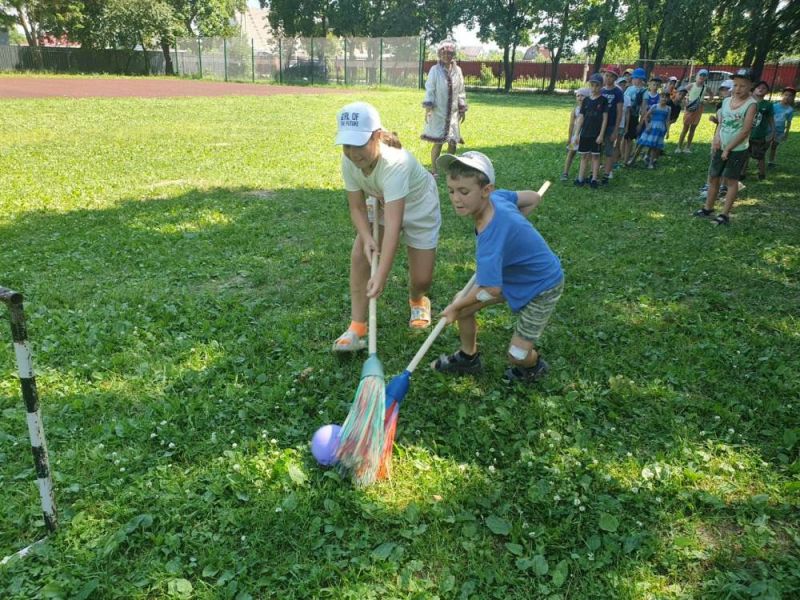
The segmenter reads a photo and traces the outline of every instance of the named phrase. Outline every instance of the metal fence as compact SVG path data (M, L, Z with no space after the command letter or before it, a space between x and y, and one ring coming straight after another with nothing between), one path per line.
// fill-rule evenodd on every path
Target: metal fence
M101 50L90 50L68 47L35 47L11 45L0 45L0 71L42 71L60 73L87 73L136 74L163 74L165 70L163 52L149 50L145 52L109 49Z
M237 81L264 81L292 84L385 85L418 88L422 79L422 64L425 48L418 36L397 38L278 38L269 48L257 48L253 40L238 38L188 38L179 40L176 44L174 62L177 74L201 78L212 78Z
M196 78L306 85L322 85L422 87L435 55L420 37L275 38L264 45L245 37L217 38L180 38L169 51L174 74ZM166 74L166 58L160 50L85 50L80 48L9 46L0 46L0 70L19 70L69 73ZM557 68L550 62L518 61L514 67L513 89L520 91L543 91L549 89L552 77L554 91L569 91L583 86L590 69L587 63L560 63ZM469 89L502 89L505 83L501 61L463 60L459 62ZM765 65L761 76L776 89L800 83L800 64L795 60ZM728 65L706 65L689 61L673 64L662 61L652 71L663 76L676 75L682 82L692 77L692 71L702 67L721 73L735 71L736 67ZM621 69L633 67L632 63L615 65Z
M170 50L170 60L177 75L203 79L208 78L229 81L271 82L301 85L384 85L416 88L421 87L425 46L419 37L366 38L279 38L272 41L269 47L256 47L255 40L241 37L223 38L180 38ZM89 50L67 47L0 46L0 70L16 70L73 73L151 74L166 75L166 58L161 51Z

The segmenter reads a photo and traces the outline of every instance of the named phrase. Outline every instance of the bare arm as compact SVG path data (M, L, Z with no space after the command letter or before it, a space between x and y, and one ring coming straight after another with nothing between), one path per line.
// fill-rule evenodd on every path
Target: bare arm
M568 144L571 143L575 129L576 121L574 108L570 114L569 130L568 137Z
M384 231L380 254L380 258L377 271L374 277L371 277L367 285L367 296L371 298L380 296L390 273L399 242L404 213L405 199L384 203Z
M372 255L372 251L377 250L377 243L373 239L366 206L365 196L363 191L348 191L347 196L351 219L358 235L364 243L364 249L367 260L371 260Z
M445 319L447 323L451 323L456 320L473 314L486 306L500 303L506 301L499 287L481 287L476 285L472 287L470 291L459 298L458 294L449 305L442 311L441 316ZM484 301L478 300L477 295L482 292L491 296L491 299Z
M603 113L601 129L596 141L598 144L602 144L604 139L605 131L607 126L608 120L608 112Z
M518 199L517 206L521 213L526 217L535 209L537 208L541 201L542 195L538 192L527 190L517 192Z

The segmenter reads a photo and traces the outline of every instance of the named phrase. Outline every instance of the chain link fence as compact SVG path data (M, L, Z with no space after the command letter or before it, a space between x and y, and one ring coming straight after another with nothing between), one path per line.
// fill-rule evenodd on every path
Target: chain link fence
M222 38L180 38L168 51L174 74L193 78L276 83L298 85L324 85L371 86L382 85L415 88L421 87L423 79L422 66L426 48L420 37L365 38L277 38L265 46L257 47L254 39L242 37ZM162 51L150 50L87 50L69 47L0 46L0 71L43 71L59 73L101 73L147 75L166 75L167 59Z

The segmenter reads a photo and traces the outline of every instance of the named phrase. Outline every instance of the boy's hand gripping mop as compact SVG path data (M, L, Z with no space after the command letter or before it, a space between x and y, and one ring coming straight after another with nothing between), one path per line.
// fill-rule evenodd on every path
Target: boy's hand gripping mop
M385 397L384 369L377 355L377 319L376 298L369 298L368 347L369 355L362 369L361 380L349 412L341 430L339 445L336 453L339 469L352 476L355 485L366 486L376 481L384 441ZM378 207L374 206L373 237L377 245L379 236L379 220ZM378 264L378 253L377 248L372 256L371 267L371 276L376 275Z
M380 468L377 475L378 479L390 478L391 474L391 461L400 405L409 390L411 375L447 324L442 317L402 374L394 377L386 387L386 414L384 430L385 434L384 444L381 455ZM473 275L467 284L458 294L459 298L469 293L475 282L477 275ZM537 192L542 197L552 184L549 180L545 182Z

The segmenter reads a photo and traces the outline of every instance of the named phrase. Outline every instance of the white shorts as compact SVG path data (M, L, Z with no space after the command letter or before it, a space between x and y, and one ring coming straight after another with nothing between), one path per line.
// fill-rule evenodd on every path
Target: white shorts
M400 241L407 246L415 249L424 250L436 249L438 245L439 232L441 225L441 215L437 205L437 209L425 222L415 221L404 221L401 231ZM373 197L368 197L366 201L368 213L368 219L371 224L374 220L374 207L377 200ZM384 226L383 213L381 212L379 219L379 225Z

